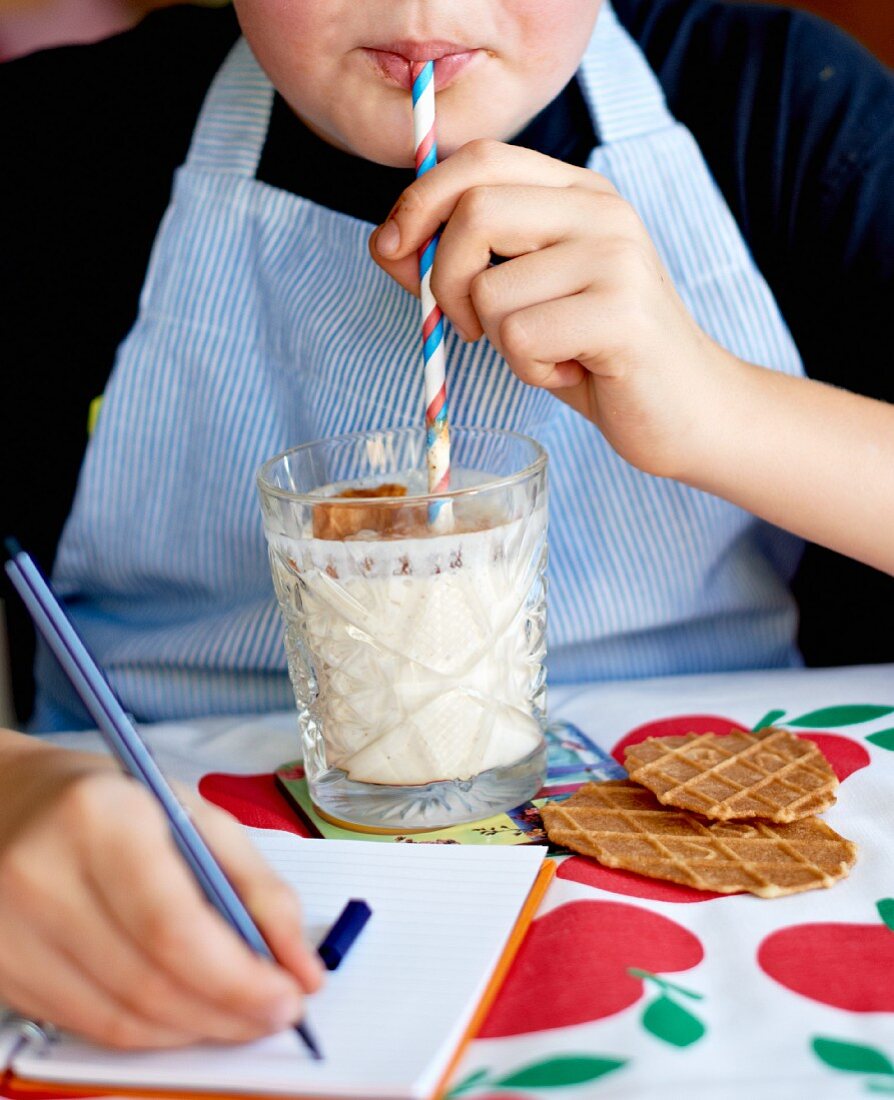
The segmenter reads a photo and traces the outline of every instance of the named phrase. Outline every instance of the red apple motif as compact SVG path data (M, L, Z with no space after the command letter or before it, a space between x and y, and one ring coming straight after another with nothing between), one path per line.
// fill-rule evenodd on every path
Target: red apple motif
M768 976L791 991L818 1002L852 1012L894 1012L894 898L878 901L877 906L882 924L818 923L796 925L776 931L764 939L758 950L757 962Z
M727 896L713 891L705 891L668 881L659 880L621 869L605 867L594 860L583 856L572 856L561 863L557 869L557 877L602 889L612 893L674 903L694 903L712 900Z
M629 968L654 973L673 972L693 968L703 959L703 947L695 935L667 918L629 904L603 901L577 901L561 905L533 922L513 964L508 976L479 1033L480 1037L493 1038L571 1026L615 1014L635 1003L643 993L643 978L629 974Z
M839 781L842 782L855 772L869 765L871 761L870 755L862 744L849 738L834 734L819 732L806 732L796 735L814 742L829 762Z
M210 773L201 778L198 786L199 792L205 799L225 809L244 825L265 829L276 829L307 837L310 833L288 801L278 788L274 774L237 775L224 773Z

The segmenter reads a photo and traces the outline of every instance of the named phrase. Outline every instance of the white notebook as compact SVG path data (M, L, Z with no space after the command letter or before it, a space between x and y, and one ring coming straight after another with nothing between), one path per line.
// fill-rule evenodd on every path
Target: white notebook
M327 975L326 988L308 1000L308 1022L325 1055L322 1062L313 1061L292 1031L236 1048L204 1046L166 1052L117 1053L65 1036L48 1045L27 1044L15 1052L10 1069L21 1079L116 1088L326 1097L421 1098L433 1096L460 1051L479 1006L495 993L493 978L502 976L553 870L540 846L490 848L423 844L371 845L348 841L302 839L276 831L248 830L260 851L300 895L310 942L319 942L349 897L364 898L372 908L371 918L339 969Z

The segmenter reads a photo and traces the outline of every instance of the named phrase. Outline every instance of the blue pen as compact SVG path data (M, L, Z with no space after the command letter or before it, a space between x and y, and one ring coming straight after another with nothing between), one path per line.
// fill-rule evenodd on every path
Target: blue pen
M335 970L340 964L371 915L371 909L365 901L351 898L318 947L318 953L328 970Z
M272 959L273 955L247 910L165 778L136 729L126 714L101 670L87 649L48 582L27 553L11 538L5 543L9 559L5 567L12 583L23 600L36 626L56 656L101 732L109 748L128 773L145 785L160 803L167 817L176 844L210 902L248 945L260 955ZM316 1060L322 1058L319 1047L305 1023L299 1023L294 1028Z

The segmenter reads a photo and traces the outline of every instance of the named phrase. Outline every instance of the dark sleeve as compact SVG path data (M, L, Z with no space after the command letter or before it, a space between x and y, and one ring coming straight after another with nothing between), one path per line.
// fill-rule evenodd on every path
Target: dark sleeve
M894 300L894 76L853 40L830 25L810 16L791 14L780 47L783 57L776 125L759 134L759 142L745 158L746 187L752 196L748 213L748 235L800 349L809 376L889 401L894 399L894 359L890 341L891 305Z
M894 342L890 331L894 314L894 75L843 32L814 17L776 7L717 3L712 0L614 0L621 19L645 51L664 88L671 110L693 133L788 324L809 376L883 400L894 401ZM808 664L841 664L894 660L894 579L816 546L809 545L793 587L802 612L799 641Z
M770 210L788 246L767 272L812 377L889 402L894 400L894 343L891 329L894 307L894 77L846 36L812 18L792 18L788 41L791 60L785 94L791 105L786 133L780 137L791 150L782 184ZM808 546L793 587L801 609L800 644L808 664L833 664L894 661L894 578L813 545ZM803 72L797 68L796 58L805 58ZM891 538L891 532L878 531L879 538Z
M237 31L231 13L179 8L153 15L134 31L96 45L48 51L0 66L0 337L4 382L2 409L2 534L13 534L49 569L72 501L85 446L89 404L104 389L117 348L135 320L139 295L156 230L168 201L174 170L185 157L194 122L210 78ZM21 720L31 711L33 634L16 597L4 586L9 627L16 708Z
M885 399L894 399L894 374L888 336L889 307L894 289L894 75L864 49L830 24L806 14L776 7L719 3L714 0L615 0L620 17L645 51L662 84L672 113L693 133L757 263L771 287L800 350L808 375Z

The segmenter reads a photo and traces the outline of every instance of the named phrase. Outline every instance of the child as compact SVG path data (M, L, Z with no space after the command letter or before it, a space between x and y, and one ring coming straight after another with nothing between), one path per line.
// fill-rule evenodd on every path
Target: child
M737 506L891 569L881 514L890 517L890 409L805 381L803 371L834 381L858 328L870 343L888 329L879 289L890 282L891 78L835 35L789 15L667 0L621 0L622 23L601 0L480 0L445 3L236 0L247 45L219 31L191 31L195 14L172 13L145 33L147 58L188 57L203 104L153 249L136 324L121 347L56 557L54 577L125 702L141 719L287 706L289 694L251 483L262 459L303 439L420 420L418 311L411 297L415 246L444 221L434 286L454 329L448 340L452 413L456 420L512 427L536 435L551 451L551 678L562 681L796 664L795 609L787 589L802 544ZM142 793L95 760L5 735L0 750L0 921L18 931L16 951L0 944L0 999L106 1042L135 1047L245 1037L293 1018L319 979L286 901L219 814L200 810L206 830L277 951L279 970L252 959L203 907ZM409 63L437 57L439 142L446 162L410 186ZM115 298L129 267L120 245L154 181L148 176L114 208L123 228L105 231L121 269L86 281L109 290L109 313L120 320L130 309ZM70 728L81 720L69 688L46 662L40 669L36 727ZM184 108L162 97L135 139L161 148ZM698 124L700 142L671 115L651 65L661 67L679 111ZM125 118L121 138L97 152L113 176L135 127ZM60 866L58 882L36 884L32 866ZM783 316L755 257L760 255L787 307ZM716 185L699 144L708 147L725 189ZM391 217L366 241L402 189Z

